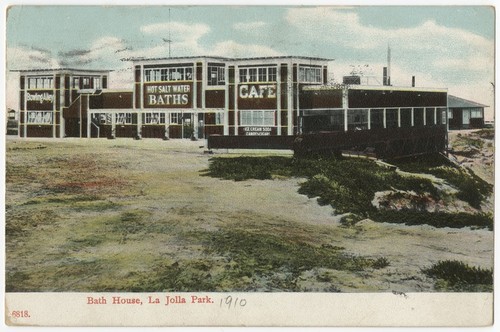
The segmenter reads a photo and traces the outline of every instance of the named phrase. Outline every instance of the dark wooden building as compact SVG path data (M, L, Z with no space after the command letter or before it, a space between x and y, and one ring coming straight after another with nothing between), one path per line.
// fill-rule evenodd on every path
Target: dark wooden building
M484 108L488 106L475 102L461 98L452 95L448 95L448 107L449 129L453 130L464 129L475 129L484 127Z
M72 69L65 68L61 69L20 70L19 119L19 136L24 137L64 137L69 136L84 137L82 129L84 125L86 108L81 106L82 102L82 95L99 92L107 88L109 71ZM74 109L76 104L80 105L79 110Z

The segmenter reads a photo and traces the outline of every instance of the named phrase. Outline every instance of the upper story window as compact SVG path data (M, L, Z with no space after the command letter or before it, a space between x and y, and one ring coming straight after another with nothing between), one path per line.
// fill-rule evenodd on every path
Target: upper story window
M317 83L321 84L322 82L321 68L317 67L306 67L300 66L299 69L299 82L306 83Z
M277 71L276 67L256 67L254 68L240 68L239 72L240 82L244 83L247 82L277 82Z
M223 85L225 84L225 67L219 66L208 66L208 85L212 86Z
M50 77L30 77L28 80L28 89L53 89L54 87L54 81L52 76L48 76Z
M101 89L101 78L99 77L85 76L74 76L72 82L72 88L75 89Z
M164 68L144 69L144 78L145 82L159 82L182 81L189 81L193 79L193 67L167 67L169 68Z

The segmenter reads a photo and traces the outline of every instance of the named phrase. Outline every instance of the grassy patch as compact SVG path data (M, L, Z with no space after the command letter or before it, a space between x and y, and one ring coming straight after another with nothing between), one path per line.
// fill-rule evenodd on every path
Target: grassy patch
M211 160L210 168L204 172L204 175L229 180L241 181L249 179L262 179L260 180L271 179L274 175L283 176L291 176L290 162L290 158L286 157L238 157L236 158L212 158Z
M440 261L429 268L422 270L427 276L436 279L435 288L442 291L460 291L465 292L476 291L474 292L483 291L491 292L493 289L493 271L490 269L484 269L476 267L472 267L460 261L450 260Z
M417 197L439 201L443 194L432 184L431 180L420 177L402 176L391 170L379 166L369 160L357 159L316 158L268 157L237 157L235 158L212 158L209 169L205 174L210 176L238 181L248 179L270 179L276 174L287 176L305 177L307 180L300 185L299 193L312 197L317 197L319 205L331 205L337 214L348 213L357 218L347 217L342 219L343 226L352 226L360 219L368 217L376 221L385 222L404 223L409 225L428 224L437 227L451 227L458 228L468 226L493 228L492 216L485 214L445 213L431 213L425 211L425 206L417 209L396 211L390 210L377 210L371 203L376 192L389 190L414 191ZM458 189L457 198L462 199L478 210L485 197L491 194L493 187L472 173L456 167L442 156L438 154L401 159L392 162L407 172L427 173L443 179Z
M316 246L308 243L294 241L279 235L274 235L267 232L253 233L242 230L216 231L209 240L208 253L213 252L228 259L224 273L225 279L232 280L263 278L268 280L268 288L273 289L278 289L290 291L298 291L296 283L299 276L302 272L317 268L324 268L354 272L377 267L376 260L347 254L339 248L330 246ZM252 287L251 282L247 287Z
M393 210L379 210L370 215L370 218L377 221L392 223L399 223L407 225L420 225L425 224L440 228L446 227L455 228L471 227L474 228L488 228L489 230L493 230L493 219L492 215L483 213L474 214L462 213L431 212L411 210L401 210L397 211Z
M486 197L492 194L493 190L493 186L480 178L472 172L465 169L459 168L447 160L444 156L437 154L407 158L391 161L401 169L408 172L431 174L446 181L459 190L456 197L467 202L474 208L479 209L482 202Z
M41 226L52 224L58 222L60 218L58 214L51 209L40 209L42 210L31 211L15 212L11 210L6 212L5 225L5 233L6 237L24 236Z

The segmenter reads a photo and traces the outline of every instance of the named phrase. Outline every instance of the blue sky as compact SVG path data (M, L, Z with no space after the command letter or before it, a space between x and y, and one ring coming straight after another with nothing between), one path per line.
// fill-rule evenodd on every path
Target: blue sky
M319 6L315 7L247 6L106 6L13 6L8 11L6 33L7 69L70 67L116 70L111 75L111 87L132 88L130 65L119 58L140 56L151 57L168 57L168 44L163 41L171 33L171 56L198 55L216 55L234 57L289 55L315 56L335 59L330 66L331 77L338 81L353 70L362 71L367 84L381 84L382 67L386 65L387 45L391 47L392 85L405 86L411 85L411 76L416 76L417 86L448 88L450 93L489 105L491 115L493 108L494 56L494 8L486 6L443 6L439 7L413 6L361 6L349 7ZM16 74L7 72L7 91L15 92L17 88ZM7 107L17 108L16 94L7 93ZM171 19L169 24L169 7Z

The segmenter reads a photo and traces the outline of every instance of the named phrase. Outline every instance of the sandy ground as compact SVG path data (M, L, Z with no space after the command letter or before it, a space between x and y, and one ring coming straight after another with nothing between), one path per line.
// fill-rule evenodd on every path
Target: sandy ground
M7 143L7 171L6 198L7 218L19 220L27 216L39 215L41 219L35 229L27 229L23 236L6 237L7 252L6 271L9 279L25 283L20 289L48 291L74 291L113 288L115 280L122 280L125 285L136 285L160 259L169 263L207 259L203 243L192 235L233 228L264 229L275 234L298 235L308 242L342 247L349 254L372 258L386 257L390 263L388 268L351 272L314 268L303 273L297 282L301 291L326 291L333 283L338 291L346 292L433 291L434 280L425 277L421 270L440 260L458 260L484 268L493 267L493 232L486 230L435 228L428 226L409 226L363 221L351 228L341 226L331 207L318 205L316 200L297 193L301 179L255 180L236 182L202 176L202 171L208 168L210 158L224 155L226 151L217 151L212 155L206 154L203 141L172 140L168 141L148 139L137 141L130 139L102 140L58 139L20 139L8 138ZM154 227L163 230L144 233L140 231L116 234L113 222L128 211L141 217L142 227ZM55 199L46 201L46 197L67 197L53 188L66 188L69 183L81 191L72 194L99 194L99 201L70 203ZM90 163L84 174L72 174L71 167L77 172L81 163ZM270 290L253 280L253 290ZM97 209L97 204L114 206L109 209ZM82 186L73 179L80 179L88 185ZM220 258L210 257L214 262Z

